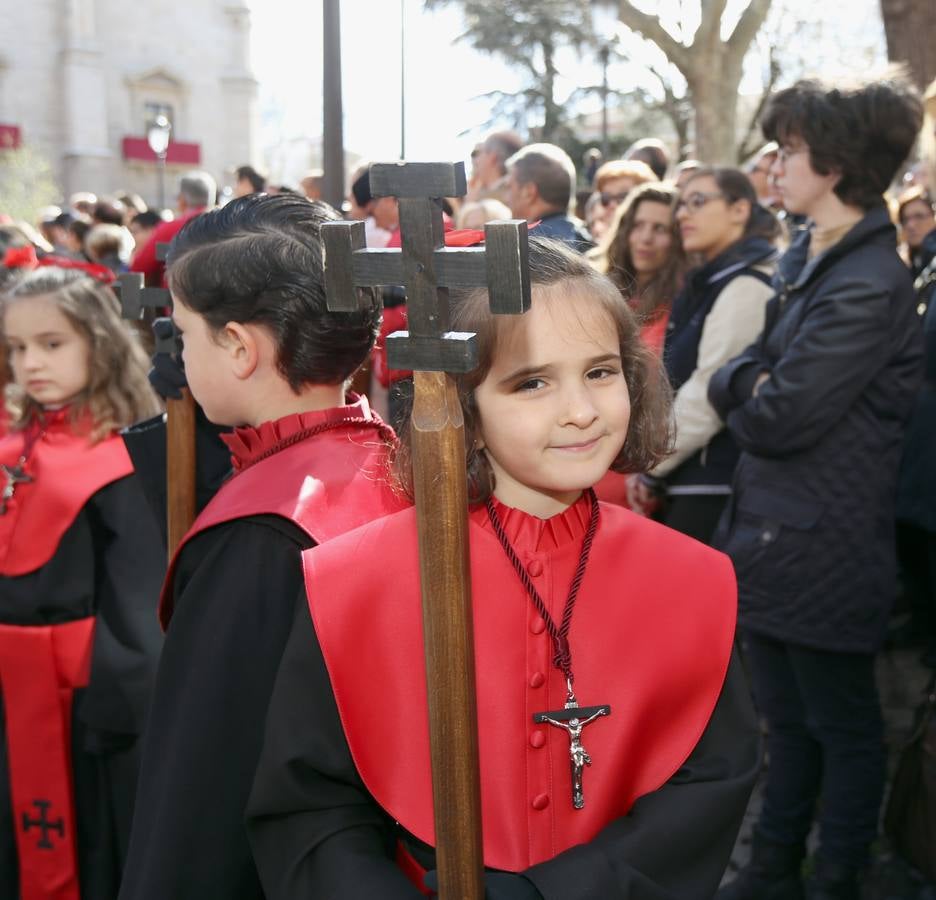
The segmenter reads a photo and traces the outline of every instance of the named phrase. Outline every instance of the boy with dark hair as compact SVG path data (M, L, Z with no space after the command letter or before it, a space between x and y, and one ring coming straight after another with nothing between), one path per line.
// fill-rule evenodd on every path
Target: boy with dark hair
M210 421L235 428L223 439L231 450L234 472L199 516L173 557L162 593L161 620L167 632L144 750L137 807L121 899L261 900L263 896L242 820L261 744L268 702L302 584L300 551L402 505L385 483L386 454L395 437L360 397L345 394L345 385L369 354L381 317L376 299L366 310L340 314L327 310L323 279L322 223L337 218L327 205L290 196L252 195L190 221L174 241L167 261L175 321L182 333L187 383Z
M739 580L739 612L756 700L768 723L770 766L750 864L719 895L720 900L798 900L805 895L799 872L820 794L820 845L807 893L811 900L858 900L860 875L875 837L884 784L883 724L875 680L875 654L882 642L897 583L894 546L895 486L906 424L921 377L921 337L909 274L896 253L896 234L882 196L914 144L923 117L919 96L896 78L849 89L830 89L806 80L773 96L761 121L765 136L780 145L771 170L784 209L809 221L778 265L779 294L767 306L765 329L758 341L712 376L708 397L742 450L731 498L714 543L732 557Z

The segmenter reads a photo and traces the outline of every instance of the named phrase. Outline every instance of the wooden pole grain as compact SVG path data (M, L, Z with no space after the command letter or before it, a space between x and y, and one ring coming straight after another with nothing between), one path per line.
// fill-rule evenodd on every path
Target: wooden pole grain
M196 507L195 403L189 388L183 388L181 399L168 399L166 403L167 409L166 429L167 447L167 540L168 558L172 559L177 547L195 519Z
M468 545L467 494L465 471L464 423L454 378L445 372L414 372L414 404L411 422L415 499L417 512L424 639L425 650L436 847L440 897L451 900L484 900L481 810L470 576Z

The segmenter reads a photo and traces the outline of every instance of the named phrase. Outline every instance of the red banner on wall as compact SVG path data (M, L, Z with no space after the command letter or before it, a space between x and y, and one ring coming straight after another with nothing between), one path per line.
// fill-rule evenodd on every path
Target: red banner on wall
M170 164L200 165L200 144L171 141L168 146L166 161ZM150 148L146 138L127 136L122 141L123 159L153 162L157 162L157 157Z
M21 143L21 130L19 126L4 124L0 124L0 150L5 149L15 149L20 147Z

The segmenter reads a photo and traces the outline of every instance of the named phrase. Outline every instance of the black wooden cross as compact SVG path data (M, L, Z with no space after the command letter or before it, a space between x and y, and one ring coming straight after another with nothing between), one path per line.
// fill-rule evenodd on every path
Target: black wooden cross
M383 163L370 166L371 195L398 197L402 249L366 249L363 221L326 223L322 230L326 253L325 276L329 309L351 311L363 304L360 288L404 284L406 291L409 332L396 332L387 340L388 362L391 368L462 373L471 371L478 364L474 335L449 332L448 289L487 286L493 313L521 314L530 307L526 222L520 219L485 224L485 247L445 248L441 198L463 196L467 187L464 163Z
M49 800L34 800L32 805L39 809L39 819L30 819L26 812L22 812L22 823L23 831L27 832L34 827L40 828L42 833L37 847L43 849L55 849L49 837L50 831L57 831L60 837L64 838L65 827L64 821L61 817L53 821L47 820L47 813L51 805Z
M367 249L363 223L326 223L322 230L326 253L325 278L329 309L351 311L366 303L361 288L403 284L407 293L409 331L392 334L388 340L388 363L393 368L414 370L414 400L410 426L418 532L438 884L441 900L480 900L484 895L480 795L468 539L464 423L453 373L468 373L478 364L475 335L450 331L449 288L487 286L492 312L521 314L531 305L525 220L486 224L484 248L445 248L441 198L466 194L464 164L424 163L374 164L369 171L372 195L398 197L402 249Z
M121 302L121 314L124 319L135 321L142 319L145 309L158 309L171 307L171 295L169 290L159 287L145 287L144 282L144 274L135 272L129 272L119 275L117 281L112 287ZM157 341L156 352L175 352L175 337L170 343L164 340L161 344ZM161 242L156 249L156 258L161 261L165 261L170 244Z
M167 548L170 560L178 544L194 520L196 511L195 470L195 407L190 391L184 387L181 399L166 399L167 471ZM143 318L144 309L157 309L171 307L172 301L169 289L144 287L144 276L140 273L125 273L118 277L118 283L112 286L121 302L122 318L136 321ZM182 351L178 330L170 317L156 318L152 323L155 336L155 352L179 356ZM170 243L158 243L155 254L158 260L165 261L170 247Z

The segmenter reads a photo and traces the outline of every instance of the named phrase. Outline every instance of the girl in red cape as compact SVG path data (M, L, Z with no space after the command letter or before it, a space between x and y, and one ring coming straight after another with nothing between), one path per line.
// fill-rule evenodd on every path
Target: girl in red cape
M0 441L0 844L0 896L36 900L116 897L131 820L141 735L161 640L155 613L165 560L158 531L141 512L145 502L117 429L159 409L146 377L146 358L119 314L118 302L109 289L82 271L50 267L24 273L3 298L2 315L4 345L13 380L6 390L11 431Z
M522 317L493 317L483 290L454 304L452 329L478 334L479 369L459 378L466 432L470 546L486 888L488 897L562 900L711 897L725 869L758 768L758 732L743 675L733 655L736 597L732 566L722 554L625 509L597 501L591 488L609 468L633 472L664 455L669 444L668 396L656 357L642 343L634 316L615 286L575 253L549 240L530 239L532 309ZM356 897L413 898L433 893L434 834L415 510L408 509L351 532L304 555L306 584L271 700L263 749L248 809L248 830L266 894L270 899ZM403 486L412 482L404 430L397 468Z

